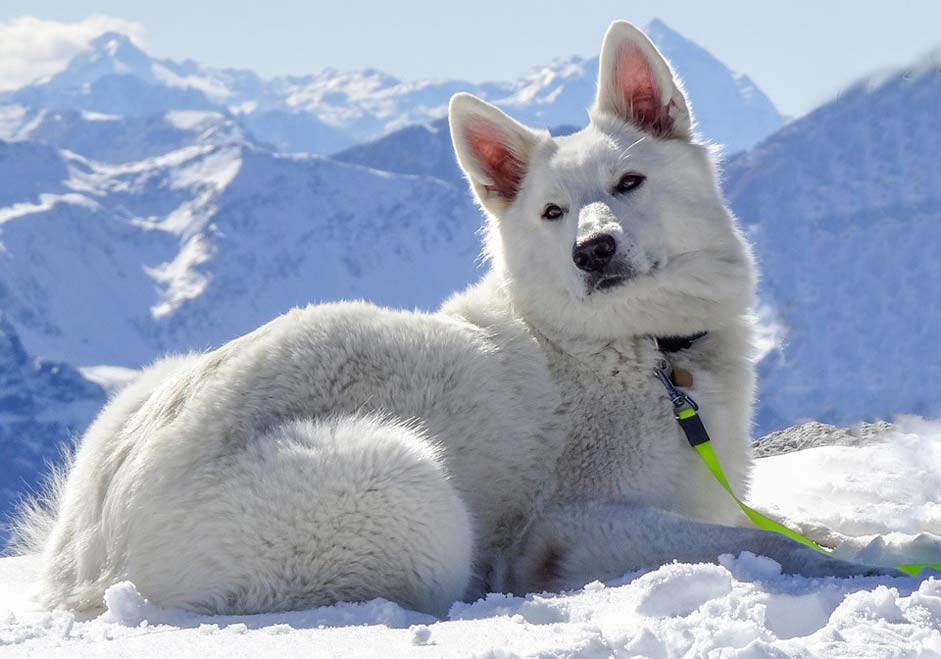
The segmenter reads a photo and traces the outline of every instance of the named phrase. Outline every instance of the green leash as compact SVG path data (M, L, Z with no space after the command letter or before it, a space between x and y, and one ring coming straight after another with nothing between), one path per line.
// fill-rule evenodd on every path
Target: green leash
M669 366L665 358L655 370L655 374L667 390L674 408L674 414L691 446L695 449L708 469L751 521L760 529L778 533L821 553L829 555L832 550L819 544L812 540L753 509L746 504L734 493L725 476L719 460L712 447L710 438L698 414L698 406L690 396L676 388L668 374ZM941 563L912 563L895 565L896 569L913 576L926 569L941 570Z

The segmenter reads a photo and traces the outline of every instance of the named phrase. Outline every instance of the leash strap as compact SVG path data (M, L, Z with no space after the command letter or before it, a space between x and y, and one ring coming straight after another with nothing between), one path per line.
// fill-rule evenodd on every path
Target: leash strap
M757 511L746 504L735 494L727 480L717 456L712 447L710 438L698 413L698 405L688 394L676 388L668 374L669 367L666 360L662 360L654 372L666 389L674 408L674 415L692 448L694 448L706 466L719 483L733 499L748 518L760 529L778 533L821 553L831 555L832 549L823 546ZM895 565L896 569L913 576L926 569L941 570L941 564L921 563Z

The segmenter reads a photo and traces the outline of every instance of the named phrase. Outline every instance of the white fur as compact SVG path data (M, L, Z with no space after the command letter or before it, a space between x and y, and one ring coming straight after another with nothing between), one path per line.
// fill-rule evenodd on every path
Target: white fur
M691 114L667 64L637 29L619 22L610 29L603 53L628 45L641 51L679 117L681 131L657 137L617 115L611 84L604 68L590 127L558 140L524 127L477 99L458 94L450 106L455 148L476 195L489 214L487 247L493 268L483 281L449 300L438 314L391 311L356 302L297 309L213 352L160 361L108 404L84 438L52 509L29 512L22 525L26 543L42 549L45 602L80 610L99 609L106 586L126 578L158 604L229 613L284 609L382 596L421 610L443 613L451 601L509 587L519 591L574 585L675 559L714 560L719 553L756 547L802 572L823 573L853 570L758 530L715 526L747 524L684 440L652 369L660 357L649 335L682 335L708 329L709 335L672 359L695 375L694 394L733 488L745 496L751 462L749 432L753 377L750 315L755 277L749 250L720 196L709 150L688 137ZM596 291L571 261L573 243L603 232L617 239L619 265L634 274L622 286ZM619 197L611 189L628 170L647 177L641 188ZM503 154L523 166L521 180L500 180ZM565 208L565 217L550 222L540 217L549 202Z

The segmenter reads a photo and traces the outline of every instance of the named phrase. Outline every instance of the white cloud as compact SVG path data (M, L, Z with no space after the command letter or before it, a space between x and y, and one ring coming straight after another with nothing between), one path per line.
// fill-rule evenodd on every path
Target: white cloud
M81 21L72 23L44 20L29 16L18 17L0 24L0 90L14 89L62 70L74 55L87 48L90 41L101 34L110 31L116 31L127 35L139 45L145 29L138 23L104 15L93 15Z

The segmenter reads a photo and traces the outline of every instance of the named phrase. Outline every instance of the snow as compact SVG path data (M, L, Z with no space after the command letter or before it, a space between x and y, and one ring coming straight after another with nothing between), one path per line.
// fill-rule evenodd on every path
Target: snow
M205 291L210 279L196 269L211 259L212 248L203 237L197 235L187 240L183 247L174 260L145 270L157 283L164 286L159 302L151 308L151 316L156 320L169 316L186 302L197 298Z
M177 128L184 130L194 130L203 128L207 125L224 119L223 115L218 112L192 111L180 110L182 111L171 111L166 114L166 119L168 123Z
M593 582L574 592L526 595L492 594L478 601L454 604L447 617L438 620L382 600L342 604L305 611L247 616L209 616L162 608L146 600L129 581L115 584L105 594L106 611L96 619L82 620L65 611L41 611L31 600L36 567L36 557L0 558L0 651L4 656L83 657L138 656L187 657L191 656L268 657L314 653L318 656L359 657L642 657L933 657L941 655L941 581L935 577L806 578L781 574L779 565L770 559L745 552L719 557L718 564L669 564L648 573L632 573L608 583ZM941 541L939 481L941 470L941 423L907 416L893 426L870 427L854 434L820 425L792 429L793 438L772 437L766 440L788 452L759 460L750 503L778 514L825 525L850 539L876 538L896 527L895 544L910 551L920 538ZM791 451L813 431L817 445Z
M107 365L97 365L93 366L81 367L79 370L84 378L102 388L109 397L114 395L115 393L128 384L140 374L139 370L130 368Z
M81 112L81 117L88 121L119 121L123 118L119 115L98 113L96 112Z
M846 445L842 436L833 437L840 445L820 446L792 452L759 461L751 491L751 501L764 511L819 535L828 544L841 543L838 555L870 563L887 565L941 561L941 421L926 421L917 417L903 416L892 426L884 425L880 432L859 433L854 445ZM781 492L800 492L800 497L781 497Z
M22 202L0 210L0 224L29 215L51 211L59 204L68 204L85 207L94 210L97 206L93 201L82 195L73 193L65 194L41 194L37 203Z
M24 133L28 133L33 126L37 123L36 118L27 107L15 104L0 104L0 139L6 139L10 140L19 139Z

